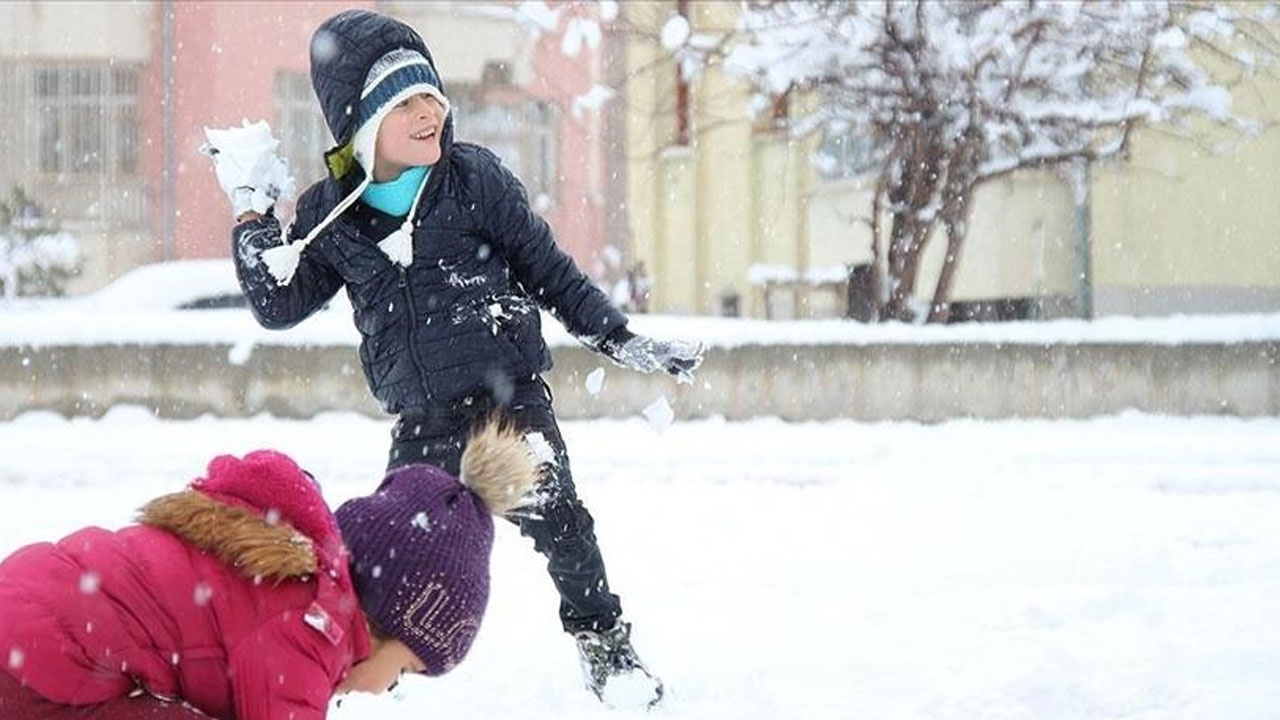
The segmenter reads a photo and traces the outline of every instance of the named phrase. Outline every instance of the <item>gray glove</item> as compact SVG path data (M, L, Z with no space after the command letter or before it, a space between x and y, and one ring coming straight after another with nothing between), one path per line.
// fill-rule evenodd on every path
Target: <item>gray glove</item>
M675 376L679 383L691 383L694 378L693 373L701 365L705 348L701 343L685 341L664 341L632 333L624 326L616 329L603 339L598 347L604 354L617 364L646 374L661 370Z

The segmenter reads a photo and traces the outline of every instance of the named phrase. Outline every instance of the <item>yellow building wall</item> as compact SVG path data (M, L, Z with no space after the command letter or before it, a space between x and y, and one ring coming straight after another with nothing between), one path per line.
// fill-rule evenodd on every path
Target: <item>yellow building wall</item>
M1057 173L1027 171L981 186L974 200L968 235L963 247L950 299L958 301L1041 296L1073 297L1076 292L1075 266L1077 256L1073 196L1069 182ZM807 199L809 261L814 269L871 262L872 240L869 219L874 189L874 177L865 177L854 180L816 182ZM921 304L931 301L946 251L946 236L940 231L934 235L924 255L915 295ZM881 217L881 259L885 251L889 217Z
M656 211L654 224L643 231L651 236L654 250L651 268L656 292L651 305L653 311L683 314L697 314L702 278L696 209L699 191L695 168L696 160L691 152L678 148L662 152L657 162L656 184L654 195Z
M791 142L785 134L771 133L755 137L753 162L754 202L753 250L749 263L798 268L800 272L813 267L809 244L805 241L808 216L805 210L805 197L812 173L808 159L808 143ZM766 317L765 297L762 288L748 286L745 271L738 281L745 290L744 299L751 299L744 306L744 314L756 317ZM783 301L792 306L794 315L808 316L810 297L805 293L797 293Z
M1204 134L1203 142L1194 142L1157 130L1144 130L1135 136L1129 160L1103 164L1093 172L1092 197L1093 216L1092 235L1096 303L1100 314L1270 310L1280 308L1280 128L1272 128L1250 137L1200 123L1197 131ZM1234 111L1247 117L1273 122L1280 109L1280 82L1257 79L1233 89Z
M976 194L967 238L963 247L952 290L951 300L1057 296L1074 296L1076 292L1075 271L1076 250L1073 195L1069 183L1054 171L1026 171L983 185ZM917 297L925 301L931 300L946 252L946 234L938 231L926 252Z
M759 172L754 163L753 126L745 110L750 98L749 90L743 82L729 77L717 66L707 68L692 88L692 141L697 170L696 241L696 264L700 276L695 284L696 298L695 311L700 314L717 314L722 295L747 296L745 281L755 250L754 231L758 226L754 180ZM692 24L697 32L723 33L733 29L739 6L729 3L692 3Z
M741 314L763 316L765 307L759 289L749 285L750 266L761 263L803 267L808 249L800 242L807 220L802 195L810 178L805 143L791 143L786 136L759 130L747 110L751 87L712 66L690 86L691 143L687 146L676 146L676 66L667 53L653 39L676 10L675 2L631 2L621 5L628 23L640 30L628 43L627 119L628 167L628 212L633 260L644 263L653 280L650 308L655 312L717 314L734 304ZM733 28L740 6L735 2L698 2L690 4L694 32L717 32Z
M693 243L692 223L688 229L667 226L672 215L692 220L692 211L671 211L672 205L692 192L688 169L688 152L682 150L679 157L664 151L674 140L674 65L657 44L643 38L657 32L674 7L672 3L634 2L620 5L624 21L638 30L625 41L625 107L627 186L626 202L631 262L643 264L652 282L650 290L650 309L663 312L678 302L674 298L678 284L668 270L667 245L672 234L683 235L687 243ZM691 308L692 300L683 303Z

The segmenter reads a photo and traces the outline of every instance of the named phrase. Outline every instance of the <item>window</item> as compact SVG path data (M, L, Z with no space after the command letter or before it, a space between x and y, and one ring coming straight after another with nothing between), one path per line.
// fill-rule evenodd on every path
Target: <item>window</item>
M65 229L139 229L146 226L148 193L142 154L142 65L120 62L67 62L41 58L0 59L0 134L0 187L20 186L54 214Z
M304 72L282 71L277 73L275 80L276 124L275 131L281 142L281 150L300 189L324 177L326 173L324 154L334 142L326 125L311 87L308 74Z
M499 156L507 167L522 181L540 211L555 202L557 178L557 152L556 131L559 115L552 104L531 99L519 93L485 92L482 88L453 85L449 93L454 113L455 135L458 139L483 145Z
M816 165L821 178L825 180L838 180L855 178L875 169L875 142L869 135L855 131L847 126L842 127L829 125L825 128L815 156Z
M687 146L691 144L690 85L684 74L681 62L675 62L675 69L676 94L675 101L675 144L679 146ZM691 13L689 0L677 0L677 13L687 22L691 22Z
M31 106L35 113L37 159L36 168L40 173L62 175L85 175L114 177L136 175L138 171L138 98L139 82L137 69L102 64L94 66L36 66L31 69Z

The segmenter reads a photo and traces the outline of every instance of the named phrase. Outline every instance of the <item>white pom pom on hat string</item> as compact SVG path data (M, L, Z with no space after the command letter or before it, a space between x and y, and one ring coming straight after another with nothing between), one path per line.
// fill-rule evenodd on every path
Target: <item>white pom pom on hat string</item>
M413 260L413 234L414 228L413 221L430 175L429 173L421 182L414 197L413 202L403 224L377 244L379 248L392 262L403 268L409 267Z
M378 243L379 249L393 262L403 267L411 266L413 259L413 250L412 241L413 225L407 219L400 227Z
M280 286L286 286L290 284L298 267L302 250L305 244L301 241L268 248L261 253L261 257L268 270Z

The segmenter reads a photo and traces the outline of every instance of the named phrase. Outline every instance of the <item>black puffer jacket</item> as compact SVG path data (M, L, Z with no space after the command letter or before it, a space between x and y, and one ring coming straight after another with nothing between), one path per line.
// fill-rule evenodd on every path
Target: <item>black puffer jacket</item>
M394 264L377 246L368 224L355 219L357 205L329 225L306 248L291 284L280 286L257 254L280 241L279 221L271 215L237 226L234 253L239 279L259 323L270 328L288 328L314 313L345 285L361 337L360 358L373 395L391 413L446 403L465 395L488 392L504 400L514 386L552 367L542 335L538 307L551 311L576 337L597 339L626 324L626 318L555 243L548 225L530 209L524 188L490 151L474 145L453 142L452 114L442 131L442 158L432 169L415 220L413 262L405 269ZM312 49L312 80L331 131L341 148L355 132L348 108L357 105L365 74L377 58L396 47L413 48L432 60L423 40L410 27L390 18L365 11L348 11L328 20L318 31ZM298 200L296 220L289 232L291 241L305 236L356 186L360 169L358 165L342 180L331 176L307 189Z

